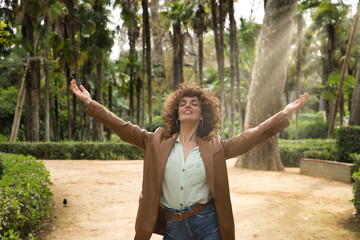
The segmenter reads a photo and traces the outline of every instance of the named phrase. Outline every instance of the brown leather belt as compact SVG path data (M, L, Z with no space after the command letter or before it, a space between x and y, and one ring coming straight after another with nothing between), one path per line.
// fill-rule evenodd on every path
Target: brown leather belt
M165 215L170 218L174 219L176 221L183 221L183 220L192 216L192 214L189 209L181 212L173 213L165 210ZM208 206L212 203L212 200L210 200L210 201L204 204L200 204L195 206L191 208L194 215L198 214L199 212Z

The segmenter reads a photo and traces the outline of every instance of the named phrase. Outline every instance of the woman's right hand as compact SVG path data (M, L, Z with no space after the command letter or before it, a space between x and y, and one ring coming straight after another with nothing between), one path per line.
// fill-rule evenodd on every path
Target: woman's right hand
M80 85L80 90L78 87L75 80L73 79L71 82L71 87L73 92L80 100L86 104L89 104L92 100L90 94L83 86L84 85Z

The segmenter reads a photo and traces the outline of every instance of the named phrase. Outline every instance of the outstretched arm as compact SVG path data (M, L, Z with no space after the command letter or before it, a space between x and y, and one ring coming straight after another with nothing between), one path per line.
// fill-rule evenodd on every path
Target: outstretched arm
M80 85L80 89L77 85L75 80L73 79L71 82L71 87L73 92L80 100L86 104L89 104L92 100L89 92L85 89L83 85Z
M304 93L301 97L293 102L288 104L283 111L286 115L288 115L295 111L300 109L305 103L309 95L308 93Z

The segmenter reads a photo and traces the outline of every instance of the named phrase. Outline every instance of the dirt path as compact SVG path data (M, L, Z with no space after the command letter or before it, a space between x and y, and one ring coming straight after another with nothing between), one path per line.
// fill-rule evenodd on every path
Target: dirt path
M352 197L352 185L340 182L300 175L298 168L289 168L282 172L268 172L234 168L235 160L228 160L228 168L232 202L236 226L236 239L277 239L360 239L360 224L353 214L353 205L349 201ZM54 218L51 227L51 231L40 238L44 240L57 239L66 240L96 239L101 240L124 240L133 239L135 219L137 210L139 193L141 188L142 166L142 161L129 161L45 160L45 166L50 171L53 184L51 188L54 194ZM65 207L62 202L65 197L68 203ZM152 239L163 239L157 235L153 235Z

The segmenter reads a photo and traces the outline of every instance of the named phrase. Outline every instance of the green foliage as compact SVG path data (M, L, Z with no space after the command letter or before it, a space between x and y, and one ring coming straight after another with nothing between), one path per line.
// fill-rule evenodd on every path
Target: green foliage
M2 142L0 145L0 152L23 154L28 154L34 156L39 159L99 159L103 160L108 159L141 159L143 156L143 151L129 144L122 142L47 142L39 142L35 143L23 142L10 143L6 142Z
M335 160L336 153L336 149L335 140L331 139L313 139L293 140L289 140L279 139L279 145L280 155L284 166L291 167L299 167L299 158L313 158L327 160Z
M360 171L357 172L353 174L353 178L355 182L354 183L353 190L354 198L350 201L352 201L356 210L357 214L360 214Z
M0 135L9 136L10 136L13 121L18 97L18 91L19 90L14 87L10 87L7 89L2 89L0 88L0 124L1 126L0 131ZM24 133L23 129L24 125L20 127L18 135L20 139L24 139ZM4 137L0 137L0 142L1 140ZM24 118L22 118L22 123L24 120Z
M0 166L1 164L0 185L0 239L35 239L34 234L42 225L43 219L51 215L51 207L49 206L52 194L48 186L50 183L50 175L42 162L35 161L34 157L0 153Z
M360 126L348 126L344 127L341 127L337 129L336 128L335 135L336 143L338 148L338 152L336 160L338 161L345 162L352 162L352 159L350 158L350 154L355 153L360 153Z
M360 154L352 153L354 154L350 154L350 158L351 158L355 165L355 168L352 170L355 172L360 171Z
M321 138L323 139L327 138L327 135L329 124L328 122L324 121L322 116L323 112L320 112L315 114L311 113L306 114L302 114L299 116L298 127L298 139L317 139ZM295 120L291 120L291 123L289 127L284 130L280 133L280 137L286 139L295 139L296 137L296 124Z
M350 156L354 162L355 163L355 167L353 177L354 181L353 190L354 198L350 201L352 201L356 210L357 214L360 214L360 154L351 154Z

